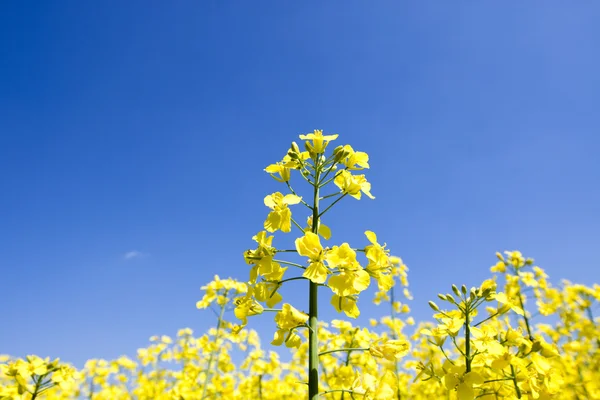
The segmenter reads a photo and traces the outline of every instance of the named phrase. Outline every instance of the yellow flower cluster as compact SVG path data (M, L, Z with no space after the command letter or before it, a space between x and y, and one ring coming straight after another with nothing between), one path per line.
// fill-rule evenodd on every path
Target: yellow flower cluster
M600 304L600 285L588 286L563 281L559 287L553 287L542 269L531 264L521 265L507 257L502 273L494 266L494 276L475 288L452 286L452 292L438 295L446 307L430 302L437 323L425 322L416 325L405 309L407 281L406 267L399 261L391 274L392 285L384 297L376 295L375 303L390 306L387 315L371 321L371 328L359 327L344 319L318 323L321 397L335 399L454 399L600 399L600 329L593 313ZM263 349L257 333L249 328L241 330L228 319L229 312L238 308L237 301L247 295L247 284L217 277L203 288L204 294L198 308L212 308L218 315L214 329L195 337L191 329L181 329L175 337L153 336L148 347L138 350L136 359L121 357L115 360L89 360L81 371L58 361L32 356L20 360L0 355L0 399L162 399L296 399L306 397L308 343L302 340L307 333L294 331L307 322L308 315L287 304L276 314L276 340L295 348L290 361L282 362L282 354ZM535 306L527 307L528 301L535 301Z
M370 183L355 171L369 168L368 155L347 145L339 146L327 157L327 146L339 136L316 131L301 136L306 152L294 143L282 160L265 169L275 180L286 185L290 193L275 192L263 200L269 211L262 230L253 237L257 247L243 253L250 272L246 282L216 277L204 287L196 308L216 314L215 326L197 337L189 328L180 330L175 337L153 335L148 346L138 350L135 360L124 356L114 360L90 359L81 370L55 360L30 355L23 359L0 355L0 400L69 399L118 400L204 400L208 399L257 400L315 399L412 400L439 399L462 400L600 399L600 327L596 315L600 304L600 285L587 286L564 281L553 287L546 273L518 251L496 253L497 261L490 269L492 275L477 287L451 285L451 292L438 294L440 305L430 300L434 321L415 323L408 302L413 299L408 287L408 267L368 230L364 247L354 247L345 242L328 245L333 233L323 222L323 216L346 195L359 199L364 194L372 199ZM319 291L328 291L332 308L352 319L359 315L358 299L373 283L376 288L373 303L388 308L383 317L370 319L370 327L361 327L342 319L324 321L318 319ZM263 349L258 333L252 329L252 316L274 312L273 345L288 347L291 354ZM307 284L306 304L283 303L283 287L292 282ZM308 196L300 196L291 185L294 170L312 188ZM273 234L298 229L286 247L275 248ZM290 209L294 204L308 209L307 226L300 225ZM329 187L335 188L330 194L321 193Z

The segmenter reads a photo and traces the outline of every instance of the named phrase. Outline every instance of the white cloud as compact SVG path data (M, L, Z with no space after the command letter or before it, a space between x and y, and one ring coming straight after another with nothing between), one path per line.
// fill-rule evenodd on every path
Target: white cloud
M140 258L146 256L146 254L139 251L133 250L124 254L123 258L126 260L130 260L136 258Z

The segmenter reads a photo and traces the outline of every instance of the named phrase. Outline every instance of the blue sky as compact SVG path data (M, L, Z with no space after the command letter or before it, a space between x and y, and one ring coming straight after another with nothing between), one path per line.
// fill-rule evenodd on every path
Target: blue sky
M188 325L200 333L213 323L211 314L195 310L201 287L216 273L245 280L249 271L241 256L268 213L262 197L282 188L261 169L281 158L296 135L319 129L340 134L340 141L370 154L374 201L348 199L327 215L336 241L364 245L363 232L370 229L410 266L413 314L418 320L431 316L426 303L453 283L475 285L486 278L496 250L520 249L548 271L556 283L562 278L589 284L600 281L597 258L600 236L600 174L599 150L600 56L596 46L600 31L600 2L395 2L227 2L67 1L63 2L4 2L0 14L0 189L0 264L3 300L0 354L56 356L81 366L86 358L133 355L154 334L171 334ZM290 285L291 298L301 301L305 288ZM364 317L377 313L366 297L362 302ZM260 329L268 340L274 327Z

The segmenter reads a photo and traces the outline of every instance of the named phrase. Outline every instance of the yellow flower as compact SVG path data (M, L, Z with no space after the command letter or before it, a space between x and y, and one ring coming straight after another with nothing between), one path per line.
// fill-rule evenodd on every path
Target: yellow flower
M319 236L311 232L306 232L304 236L295 240L296 249L297 249L299 255L308 257L310 261L310 265L304 272L303 276L315 283L323 283L326 281L329 271L323 262L325 256L325 252L320 242Z
M352 175L348 170L341 170L336 176L334 180L335 185L339 187L343 194L347 194L357 199L361 199L361 194L363 193L372 199L376 198L370 193L371 188L371 184L367 181L364 175Z
M342 269L349 268L355 268L357 263L356 256L356 252L352 249L348 243L344 243L339 246L333 246L327 253L326 257L325 257L329 267Z
M331 304L333 305L337 312L343 312L349 317L356 318L361 314L356 303L356 299L353 297L342 297L334 293L331 300Z
M59 386L63 390L67 391L73 389L76 385L75 379L80 377L80 374L78 373L72 368L66 365L62 365L55 371L54 371L52 376L51 381Z
M367 289L370 283L370 275L356 262L356 269L353 270L349 269L344 270L340 273L332 276L329 280L328 285L333 292L338 295L343 297L358 294Z
M288 182L291 177L291 168L287 167L284 163L278 162L270 165L265 168L265 172L269 173L276 180L280 182ZM278 174L279 176L274 175Z
M308 315L305 313L298 310L289 304L287 303L282 306L282 310L277 313L275 317L275 321L279 328L283 329L288 330L304 325L308 320Z
M396 397L397 378L390 371L386 371L380 379L368 373L361 373L352 386L352 391L357 394L362 395L364 400L388 400Z
M305 325L308 320L308 315L296 309L288 303L283 305L282 310L277 313L275 317L275 321L279 329L275 332L274 339L270 344L278 346L285 342L287 347L299 347L301 343L301 339L297 334L293 332L293 329Z
M519 315L523 316L524 312L522 308L514 302L509 299L508 298L505 293L502 292L495 294L494 298L503 305L499 309L500 313L506 312L511 309Z
M506 265L504 261L500 260L493 266L490 269L491 272L497 272L504 273L506 270Z
M262 282L255 285L253 292L256 300L262 302L266 302L267 307L272 308L282 300L282 296L276 291L279 287L278 283L270 282Z
M506 254L507 258L507 263L511 264L517 269L524 266L526 262L526 261L521 252L519 251L505 251L504 253Z
M384 358L390 361L394 361L404 356L409 352L410 348L410 344L405 340L385 340L380 344L374 344L369 347L369 351L372 356L380 358Z
M268 263L262 262L264 263L259 264L257 271L257 275L262 277L268 281L277 281L281 280L284 274L288 267L281 267L281 265L272 261Z
M24 378L27 379L33 375L44 375L48 370L48 359L45 360L35 355L31 355L27 357L28 362L19 364L17 368L19 375Z
M288 207L288 205L298 204L301 200L301 197L291 194L284 195L279 192L277 192L265 197L264 204L272 210L267 217L264 223L264 228L269 232L273 232L279 229L283 232L291 232L291 211Z
M388 250L377 242L377 237L375 233L371 231L365 231L365 235L371 244L365 247L365 253L369 262L365 269L369 274L371 276L377 280L379 290L385 291L387 292L394 284L394 280L392 274L392 269L393 265L390 259Z
M258 243L258 248L254 250L248 250L244 252L244 258L247 264L254 265L256 268L252 268L250 282L254 283L258 275L258 269L260 266L269 269L274 255L276 251L272 246L273 236L268 236L267 231L261 231L252 238Z
M346 145L342 148L346 156L340 161L348 170L361 170L369 167L368 161L369 157L367 153L363 152L355 152L350 145Z
M492 361L491 366L494 369L500 371L510 365L512 360L513 356L508 350L506 350L501 354L499 355Z
M263 313L264 309L262 305L260 305L251 295L253 290L249 290L248 294L246 296L237 298L234 302L235 306L234 313L235 316L242 321L242 326L247 325L247 317Z
M444 375L443 379L445 387L449 390L457 390L458 400L473 400L475 397L475 393L473 387L475 385L481 385L484 381L481 375L473 371L465 373L465 367L456 365L449 368L449 372Z
M335 246L329 250L326 255L326 259L329 267L338 269L339 273L330 278L328 285L335 294L344 297L357 294L367 289L370 283L370 275L360 265L356 259L356 252L346 242L339 246Z
M315 132L304 135L298 136L303 140L307 140L306 145L308 152L314 154L323 154L329 142L335 140L338 136L337 134L331 135L323 135L323 130L313 130ZM308 142L308 140L312 140L312 143Z
M505 351L505 347L500 344L497 338L498 333L496 329L489 325L485 325L481 328L473 327L469 328L474 338L473 343L475 348L481 353L486 353L492 356L497 356L503 354Z
M443 345L448 334L447 330L442 327L438 326L431 329L423 329L419 332L424 335L430 336L434 339L427 339L432 343L437 346L441 346Z
M441 318L442 324L438 327L445 331L449 335L455 337L465 323L465 319L461 317L456 316L451 318L444 318L446 317Z

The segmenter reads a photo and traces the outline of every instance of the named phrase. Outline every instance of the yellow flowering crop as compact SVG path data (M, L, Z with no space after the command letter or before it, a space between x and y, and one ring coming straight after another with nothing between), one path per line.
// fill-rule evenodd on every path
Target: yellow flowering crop
M205 332L196 335L190 328L181 329L173 336L153 335L146 347L138 349L135 357L122 356L113 360L89 359L80 370L66 363L33 355L18 358L0 354L0 400L71 399L113 400L285 400L289 399L378 400L498 400L600 399L600 284L590 286L564 281L554 285L545 271L516 249L497 253L488 277L475 287L451 285L448 292L428 303L433 312L431 320L418 322L410 313L412 296L408 279L408 267L371 231L364 232L366 241L358 247L344 241L324 223L329 211L348 195L360 200L363 194L372 199L370 182L354 171L369 169L369 155L348 145L328 146L339 137L319 130L301 136L306 152L293 142L285 157L264 169L290 193L274 192L263 199L269 211L261 231L252 237L255 247L242 253L248 270L243 280L215 277L200 289L204 292L195 306L215 323ZM358 326L345 319L325 320L319 317L319 306L332 307L341 317L358 318L365 291L376 285L373 302L383 310L381 316L368 315L369 327ZM256 319L267 319L273 328L268 341L279 351L267 350L253 326ZM287 285L306 288L305 301L291 304L287 292ZM299 197L294 188L302 183L310 189L310 196ZM290 246L282 247L282 234L288 234Z

